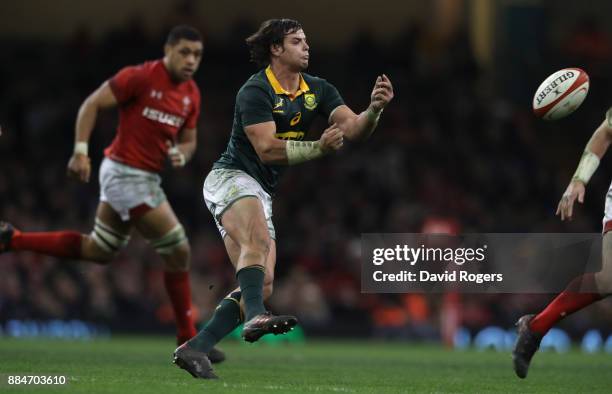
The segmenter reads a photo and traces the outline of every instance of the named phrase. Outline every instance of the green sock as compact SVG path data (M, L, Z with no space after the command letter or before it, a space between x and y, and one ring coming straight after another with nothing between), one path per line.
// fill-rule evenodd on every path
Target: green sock
M215 310L214 314L199 333L189 341L189 346L205 353L207 353L223 338L234 330L241 323L240 314L240 302L241 292L237 291L232 293L221 301Z
M243 268L237 272L236 276L238 280L242 294L242 298L244 302L245 312L245 321L249 320L255 316L266 311L263 302L263 285L265 273L264 267L259 265L254 265Z

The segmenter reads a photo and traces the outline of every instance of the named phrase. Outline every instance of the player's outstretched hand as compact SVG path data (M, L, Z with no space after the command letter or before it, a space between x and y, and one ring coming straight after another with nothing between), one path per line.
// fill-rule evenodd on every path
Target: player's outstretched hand
M178 146L173 144L169 139L166 143L168 150L168 157L170 161L173 168L179 168L185 166L186 162L186 158L185 156Z
M89 182L91 171L91 162L89 157L83 154L75 153L70 159L68 165L67 172L69 177L73 178L85 183Z
M572 180L568 186L561 199L559 203L557 208L556 215L559 216L560 215L562 221L566 219L571 220L573 215L573 209L574 203L577 199L581 204L584 201L585 187L584 183L578 180Z
M375 112L379 112L392 100L394 96L393 87L391 82L389 78L383 73L382 75L377 77L374 87L371 94L371 102L370 106Z
M324 131L319 140L320 148L324 153L330 153L334 151L337 151L343 147L343 141L344 133L338 126L335 122Z

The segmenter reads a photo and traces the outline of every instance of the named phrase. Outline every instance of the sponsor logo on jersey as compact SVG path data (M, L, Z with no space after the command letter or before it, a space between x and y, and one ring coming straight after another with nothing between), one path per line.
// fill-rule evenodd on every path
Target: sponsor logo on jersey
M309 110L313 110L317 107L318 103L317 104L315 94L311 93L308 93L304 94L304 104L305 108Z
M294 116L290 121L290 126L294 126L298 123L300 122L302 114L300 113L302 112L298 112L298 113L294 115Z
M142 116L148 119L156 122L174 127L179 128L184 124L185 118L178 116L166 113L162 111L153 108L145 107L142 112Z
M302 131L285 131L287 132L277 133L276 132L275 137L282 140L303 140L305 133Z

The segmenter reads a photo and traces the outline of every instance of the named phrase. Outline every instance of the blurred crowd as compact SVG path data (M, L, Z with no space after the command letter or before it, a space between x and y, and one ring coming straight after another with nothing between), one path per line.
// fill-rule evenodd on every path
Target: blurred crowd
M278 247L277 280L270 306L274 311L296 313L308 333L319 335L435 339L443 337L447 320L474 330L494 323L508 328L519 315L541 308L552 295L486 295L360 294L360 235L369 232L420 232L432 224L464 232L599 232L605 194L612 174L604 161L588 189L584 207L579 208L574 222L564 224L554 216L556 205L594 128L600 123L609 104L611 42L592 23L578 26L566 39L593 45L546 46L543 55L552 61L526 65L518 61L485 66L476 63L466 32L460 29L445 38L430 34L425 26L411 25L392 42L378 42L366 31L357 34L349 47L331 49L311 44L311 73L332 81L352 110L365 110L376 75L385 72L393 81L396 98L385 111L375 135L364 144L347 146L340 154L290 169L283 178L273 205ZM161 57L165 28L157 34L146 33L137 20L96 40L84 27L65 43L0 39L7 62L0 62L0 217L27 231L70 229L90 232L98 199L97 170L89 184L79 184L65 177L65 168L73 147L74 124L80 103L93 90L123 66ZM82 319L125 331L172 331L172 310L163 287L161 261L142 239L136 238L109 266L73 262L26 253L0 255L0 323L12 319ZM165 172L163 186L174 209L187 230L192 248L192 289L200 320L206 319L222 296L235 285L234 273L201 194L202 180L226 146L231 128L235 92L257 68L249 62L244 39L257 25L238 21L225 41L206 41L203 62L196 79L203 96L196 157L184 169ZM555 124L545 124L531 114L531 95L541 80L560 67L580 65L591 74L592 92L583 107L571 117ZM89 147L95 169L115 132L116 111L101 114ZM610 327L610 303L603 301L562 324L576 334L588 326ZM311 132L314 140L325 126L323 120ZM516 70L520 81L507 77Z

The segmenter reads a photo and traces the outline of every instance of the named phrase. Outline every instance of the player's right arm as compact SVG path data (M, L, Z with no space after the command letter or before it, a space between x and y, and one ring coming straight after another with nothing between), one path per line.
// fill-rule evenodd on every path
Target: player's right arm
M612 141L612 109L608 111L606 118L593 134L586 147L581 158L575 173L560 200L558 206L556 213L563 220L567 219L571 220L573 215L573 207L575 200L583 204L586 185L599 165L600 160L606 153Z
M318 158L341 148L343 144L343 134L336 124L332 125L325 130L318 141L287 141L275 138L276 126L273 121L266 122L250 125L245 127L245 131L259 158L263 163L268 164L293 165Z
M287 141L276 138L276 125L272 118L273 104L270 97L265 88L254 84L243 87L237 95L236 103L241 121L247 136L260 160L265 164L292 165L315 159L340 149L343 144L343 133L335 123L325 130L318 141L299 141L291 140Z
M87 97L80 107L77 117L75 131L75 143L74 152L68 164L68 175L84 182L88 182L91 174L91 167L90 160L88 156L88 143L96 121L99 110L111 107L116 106L118 102L107 80L100 87Z

